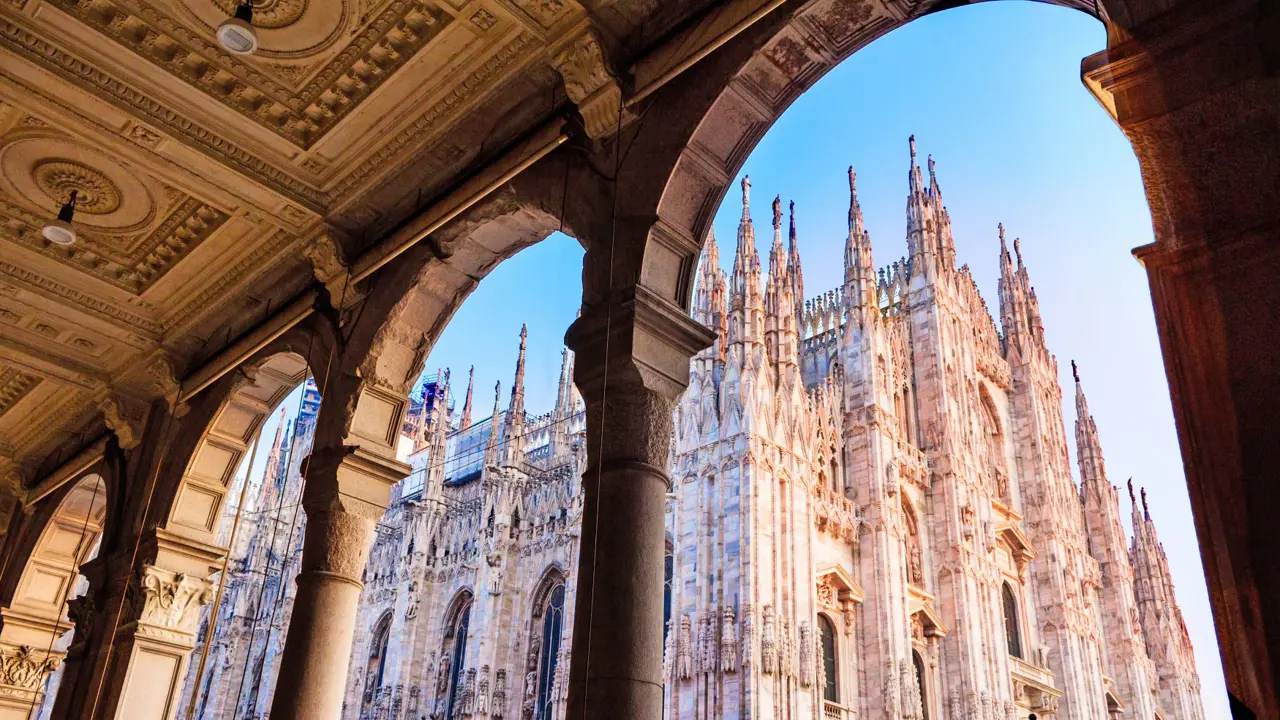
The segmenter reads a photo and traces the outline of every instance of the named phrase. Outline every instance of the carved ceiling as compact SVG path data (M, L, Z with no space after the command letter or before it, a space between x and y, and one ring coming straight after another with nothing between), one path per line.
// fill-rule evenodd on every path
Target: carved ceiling
M352 254L460 178L464 171L559 111L567 96L553 59L592 23L621 43L642 47L710 0L257 0L253 18L261 46L252 56L232 55L216 43L215 28L234 11L235 0L2 0L0 4L0 485L31 482L71 449L144 416L148 399L164 395L194 360L207 356L314 280L303 249L327 233ZM74 189L77 194L74 245L53 245L40 233Z

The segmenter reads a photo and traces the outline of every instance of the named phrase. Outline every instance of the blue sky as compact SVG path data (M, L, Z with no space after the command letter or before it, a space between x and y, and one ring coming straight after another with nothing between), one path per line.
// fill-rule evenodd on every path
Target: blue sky
M753 213L762 256L768 257L770 203L775 194L796 202L806 293L811 297L840 283L848 197L844 168L853 164L878 266L905 255L905 207L908 161L907 136L915 133L921 159L932 153L953 223L959 262L969 263L989 307L997 309L997 222L1003 222L1010 238L1021 237L1024 256L1041 305L1049 346L1059 359L1070 448L1074 465L1074 396L1068 360L1076 359L1103 442L1109 478L1121 487L1128 477L1146 488L1195 648L1209 718L1228 718L1225 692L1145 274L1129 250L1154 240L1137 163L1129 143L1079 81L1080 60L1105 46L1103 26L1083 14L1041 4L1000 2L970 6L925 17L859 51L800 98L767 134L743 168L752 178ZM498 267L462 306L429 356L427 372L450 367L460 396L469 365L476 365L476 419L488 415L494 381L502 380L504 405L513 373L521 322L529 323L526 405L532 413L547 411L555 399L563 334L580 302L582 249L565 236L554 236ZM740 207L735 188L714 221L723 263L730 266ZM1127 525L1127 499L1120 509Z

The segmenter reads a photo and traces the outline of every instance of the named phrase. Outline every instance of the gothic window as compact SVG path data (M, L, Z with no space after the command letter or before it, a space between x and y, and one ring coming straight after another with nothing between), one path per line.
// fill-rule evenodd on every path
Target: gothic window
M835 631L831 621L824 615L818 614L818 621L822 659L823 700L834 703L839 702L838 678L838 658L836 650Z
M378 691L382 686L386 663L392 615L388 612L383 614L375 626L372 636L369 655L366 666L364 701L367 705L375 700Z
M930 720L929 703L929 698L927 692L927 687L925 665L923 660L919 652L913 650L912 657L915 673L915 679L917 683L918 697L920 698L921 712L921 720Z
M446 717L451 718L455 717L455 706L460 701L459 686L466 660L466 653L472 604L472 595L464 590L453 604L452 612L446 618L448 629L444 638L446 657L453 658L446 671Z
M1008 583L1003 583L1002 591L1003 610L1008 652L1013 657L1022 658L1022 645L1018 620L1018 607L1016 598Z
M673 549L669 540L666 545L666 549L664 561L664 635L664 647L667 634L670 628L673 582L673 560L674 562Z
M565 582L562 573L555 567L547 572L534 595L534 604L531 634L531 644L526 675L536 679L532 689L537 704L534 709L533 720L552 720L555 700L554 685L560 654L565 612Z

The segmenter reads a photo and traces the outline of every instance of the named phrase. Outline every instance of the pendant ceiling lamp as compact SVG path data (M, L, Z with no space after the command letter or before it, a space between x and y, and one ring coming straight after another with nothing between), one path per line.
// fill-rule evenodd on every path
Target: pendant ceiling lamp
M253 10L251 2L245 1L237 5L234 16L222 22L218 27L216 33L217 38L222 47L231 53L243 55L252 54L258 47L258 37L256 31L252 25L252 16Z
M73 218L77 195L77 191L73 189L67 202L62 205L56 219L45 225L42 230L42 234L46 239L55 244L64 246L73 244L76 239L76 234L71 224Z

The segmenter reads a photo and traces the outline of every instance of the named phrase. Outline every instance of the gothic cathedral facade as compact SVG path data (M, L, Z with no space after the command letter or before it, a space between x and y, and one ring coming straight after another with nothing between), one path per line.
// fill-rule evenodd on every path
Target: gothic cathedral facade
M773 204L773 240L766 272L757 254L746 179L732 272L722 272L714 237L707 244L694 301L695 318L719 331L719 341L692 360L689 389L676 406L669 495L665 647L665 718L697 719L1110 720L1117 718L1203 720L1199 681L1165 556L1143 501L1133 503L1131 543L1121 524L1119 494L1106 475L1098 434L1077 375L1075 439L1081 482L1071 478L1057 361L1046 347L1039 306L1015 239L1011 256L1000 229L999 329L966 266L957 266L951 227L931 159L924 176L912 141L907 208L907 256L883 268L874 265L851 170L843 285L805 303L793 211L785 247L780 201ZM566 350L554 410L536 417L524 409L524 333L509 405L472 424L472 382L459 415L452 414L447 372L435 379L404 425L413 474L402 483L380 529L366 575L346 694L345 718L560 720L564 712L584 469L583 416ZM288 621L261 599L292 591L253 571L253 557L275 557L282 568L296 549L266 536L297 537L268 508L285 505L300 458L280 460L295 440L276 437L269 472L232 555L243 567L216 626L196 718L263 717L270 693L234 691L236 673L272 678L270 643L253 640ZM292 435L310 431L301 419Z

